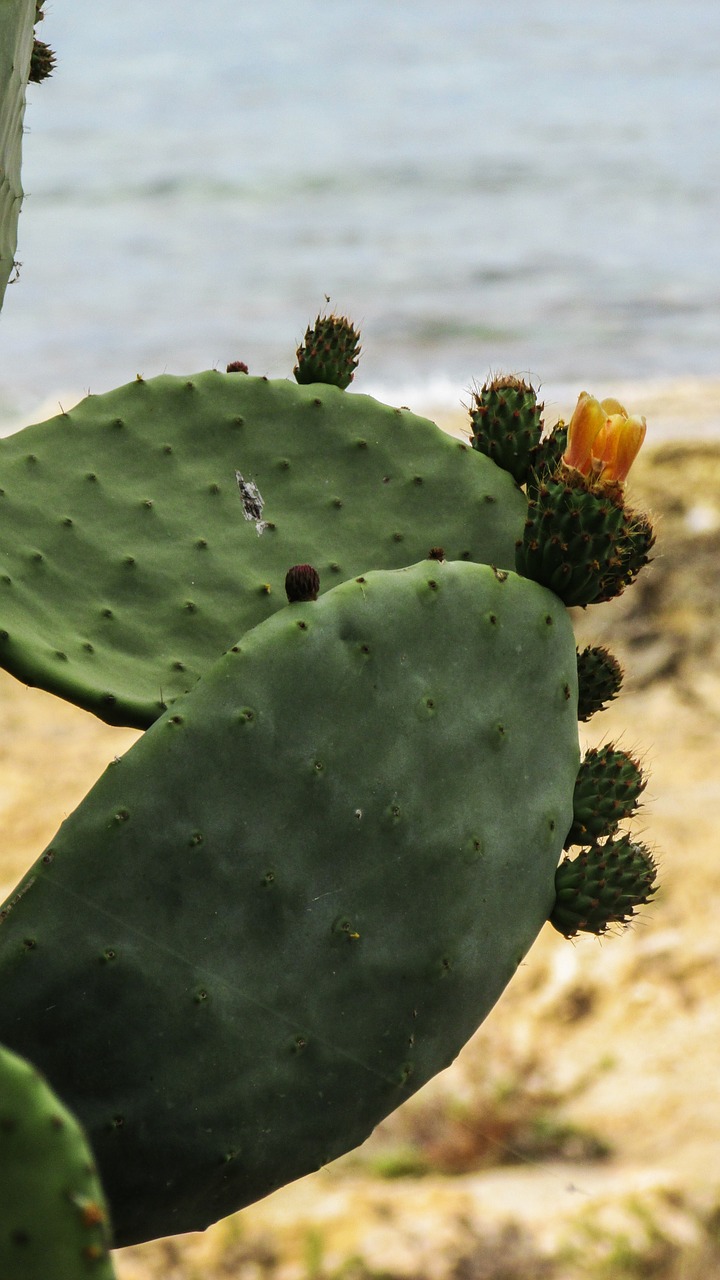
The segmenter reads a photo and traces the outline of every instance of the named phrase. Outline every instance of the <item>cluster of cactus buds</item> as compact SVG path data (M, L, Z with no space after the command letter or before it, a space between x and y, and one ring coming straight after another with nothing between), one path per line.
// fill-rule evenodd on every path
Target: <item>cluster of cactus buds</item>
M472 446L506 469L527 492L528 508L523 536L517 541L516 570L542 583L561 597L566 606L585 606L614 598L633 582L649 558L655 535L647 517L628 508L624 500L624 483L646 435L645 418L630 416L616 399L599 400L582 391L568 426L561 423L543 436L542 411L531 385L515 377L499 377L485 384L474 396L470 410Z
M470 410L472 447L502 465L527 492L527 514L523 534L516 544L516 571L548 587L569 607L608 601L622 593L648 561L655 537L648 517L625 506L624 485L646 435L645 417L631 416L617 399L600 400L582 391L567 427L562 421L545 435L534 388L519 378L503 377L489 381L474 395ZM569 937L583 930L602 934L611 923L626 922L655 892L655 863L649 851L626 836L615 838L620 823L634 814L645 783L639 763L612 745L586 753L576 780L573 819L564 847L583 846L578 858L563 860L556 877L557 902L550 921ZM578 655L578 720L585 721L608 704L619 692L623 674L617 661L606 649L589 647Z
M565 847L582 846L575 859L565 857L557 870L555 879L556 901L549 918L556 929L569 939L582 931L602 935L613 924L626 925L656 892L656 863L649 849L625 833L618 835L620 824L635 815L646 781L639 762L628 753L608 743L605 747L589 749L581 764L575 784L573 803L573 822L565 841ZM612 669L612 663L602 662L606 669ZM592 672L595 663L586 661Z

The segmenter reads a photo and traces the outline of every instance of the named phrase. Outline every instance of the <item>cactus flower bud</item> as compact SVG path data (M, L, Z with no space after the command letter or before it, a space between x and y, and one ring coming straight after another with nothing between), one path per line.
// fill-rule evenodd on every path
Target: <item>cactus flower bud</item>
M319 576L314 567L308 564L299 564L290 568L286 575L285 586L287 596L289 603L315 601L319 593Z
M567 447L562 459L565 466L580 473L596 486L606 489L623 484L645 438L646 426L644 417L630 416L617 400L610 398L601 401L582 391L569 424Z

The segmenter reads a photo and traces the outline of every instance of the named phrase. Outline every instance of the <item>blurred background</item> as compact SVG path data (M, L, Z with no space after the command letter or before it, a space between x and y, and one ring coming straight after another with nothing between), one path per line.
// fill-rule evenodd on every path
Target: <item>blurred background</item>
M185 0L48 2L41 34L58 52L54 79L30 88L24 158L26 200L20 223L20 282L9 292L1 322L0 421L27 419L46 398L106 389L142 373L187 372L242 357L256 373L286 376L303 329L328 296L362 327L366 354L355 386L419 408L455 405L469 383L494 369L530 372L560 403L587 383L603 391L608 383L718 377L720 330L720 132L716 124L720 75L720 11L713 0L603 0L599 3L525 0L391 0L267 0L261 5Z
M452 430L469 385L490 369L531 373L552 413L570 407L581 389L617 396L648 419L648 441L631 475L630 500L653 514L658 535L655 559L631 592L575 618L579 643L608 644L627 669L622 696L580 731L583 748L612 741L642 757L651 778L635 828L658 854L662 885L658 898L621 938L563 940L547 927L493 1013L453 1067L385 1123L361 1150L200 1235L124 1250L116 1258L120 1280L711 1280L720 1278L720 966L718 962L720 767L720 9L714 1L562 0L375 0L237 1L143 0L48 0L41 35L58 51L57 73L29 92L18 281L8 292L0 322L0 433L132 378L246 361L253 373L289 377L304 327L329 298L361 326L365 351L354 387L438 416ZM136 738L0 675L0 891L9 890L110 761Z

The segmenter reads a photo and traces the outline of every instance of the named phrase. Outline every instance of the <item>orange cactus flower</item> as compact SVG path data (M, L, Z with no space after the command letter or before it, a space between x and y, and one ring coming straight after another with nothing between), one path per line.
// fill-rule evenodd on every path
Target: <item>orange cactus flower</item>
M567 447L563 459L565 466L582 474L594 485L609 488L623 484L644 440L646 429L645 417L628 416L624 407L616 399L608 398L601 402L586 392L581 392L568 427Z

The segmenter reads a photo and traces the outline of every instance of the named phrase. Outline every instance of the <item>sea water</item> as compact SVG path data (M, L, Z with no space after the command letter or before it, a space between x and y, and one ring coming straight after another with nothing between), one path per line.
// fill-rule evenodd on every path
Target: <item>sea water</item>
M54 77L28 92L18 281L8 291L0 323L0 415L15 422L49 399L102 391L142 373L189 372L243 358L254 372L287 377L306 323L327 304L351 315L363 329L364 358L354 386L422 409L426 402L455 402L491 369L528 372L554 391L623 381L720 377L720 7L715 0L453 0L234 0L121 0L48 0L40 33L58 52Z

